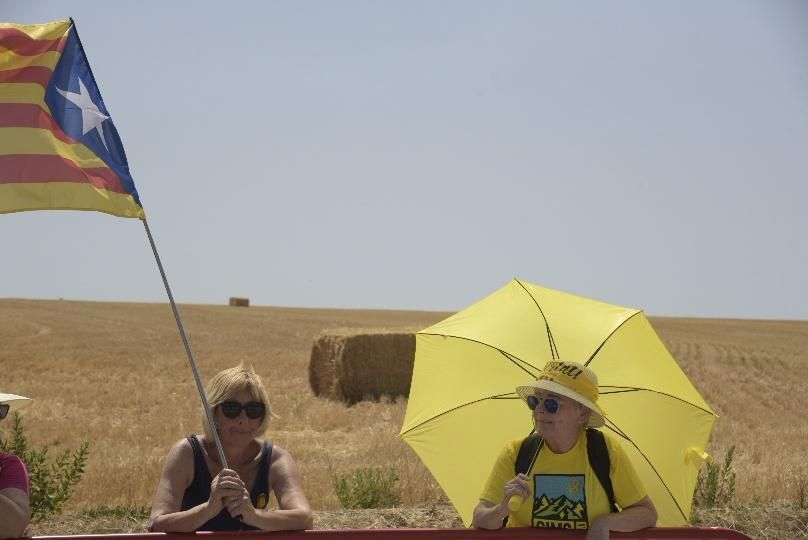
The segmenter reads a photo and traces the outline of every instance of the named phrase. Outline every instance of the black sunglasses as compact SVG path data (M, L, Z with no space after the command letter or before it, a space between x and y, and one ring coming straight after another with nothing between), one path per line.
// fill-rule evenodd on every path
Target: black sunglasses
M552 398L547 398L542 401L544 410L550 414L554 414L558 411L560 404L556 399ZM529 395L526 399L527 404L530 409L535 410L538 406L540 402L539 398L534 395Z
M251 401L243 405L237 401L226 401L220 404L220 408L225 417L233 419L238 417L244 409L248 418L253 419L261 418L264 416L266 408L263 402Z
M10 406L7 404L0 404L0 419L4 419L7 415L9 411Z

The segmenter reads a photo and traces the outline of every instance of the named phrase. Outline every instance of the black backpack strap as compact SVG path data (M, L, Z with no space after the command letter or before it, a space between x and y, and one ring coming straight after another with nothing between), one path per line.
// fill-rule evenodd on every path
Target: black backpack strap
M607 496L609 504L610 512L618 512L621 510L616 503L613 486L610 476L610 458L604 435L601 431L593 428L587 428L587 452L590 465L603 488Z
M542 437L534 432L522 441L515 463L515 467L514 471L516 475L521 474L527 474L535 461L537 455L543 441Z

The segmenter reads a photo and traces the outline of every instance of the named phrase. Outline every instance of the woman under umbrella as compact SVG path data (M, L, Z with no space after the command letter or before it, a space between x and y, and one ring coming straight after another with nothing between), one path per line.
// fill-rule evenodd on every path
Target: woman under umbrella
M597 403L598 383L596 374L589 368L574 362L553 361L548 363L534 383L517 387L516 391L532 411L538 443L524 471L516 471L523 439L514 440L504 448L494 466L474 513L473 526L488 529L499 529L507 519L507 525L513 527L553 527L577 529L588 529L587 540L608 539L610 530L627 532L654 526L658 517L655 508L626 454L612 435L593 429L605 425L604 412ZM611 464L606 469L604 482L598 476L593 459ZM514 506L511 497L523 498L527 503Z

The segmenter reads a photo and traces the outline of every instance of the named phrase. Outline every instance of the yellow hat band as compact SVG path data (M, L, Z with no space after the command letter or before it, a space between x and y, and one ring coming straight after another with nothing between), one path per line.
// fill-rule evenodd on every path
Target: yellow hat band
M565 362L549 362L545 367L538 377L538 380L546 380L554 382L572 390L591 402L596 403L599 394L598 387L588 377L584 375L584 371L575 366Z

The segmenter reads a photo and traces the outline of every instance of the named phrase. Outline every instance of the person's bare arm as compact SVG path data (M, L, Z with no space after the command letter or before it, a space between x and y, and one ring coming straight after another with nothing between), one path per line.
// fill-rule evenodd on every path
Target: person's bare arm
M5 488L0 491L0 538L17 538L23 535L31 517L31 511L29 497L23 490L16 488Z
M631 532L646 528L655 526L657 521L657 512L650 498L646 496L638 502L624 509L620 512L615 512L602 516L594 521L589 529L587 536L587 540L605 540L609 538L609 531L626 532Z
M481 498L479 503L475 508L473 513L472 526L476 528L493 530L502 528L504 518L510 514L508 504L512 496L517 495L526 499L530 497L530 493L528 481L528 477L523 474L519 474L504 485L503 493L503 497L499 505L492 502Z
M222 497L239 493L243 485L235 472L225 469L213 480L210 499L206 502L184 511L180 510L184 492L193 480L194 470L194 455L190 443L185 438L172 448L168 455L154 496L149 526L151 532L192 532L217 515L224 507Z
M246 489L238 500L227 503L227 508L231 515L241 515L241 520L246 523L262 530L273 531L310 529L313 525L313 519L310 506L301 486L297 467L291 455L284 449L274 445L269 474L272 489L278 501L279 507L276 511L269 508L257 509L253 507Z
M509 511L507 505L495 504L489 501L481 499L473 512L472 527L482 529L494 530L502 528L504 518L509 515Z

